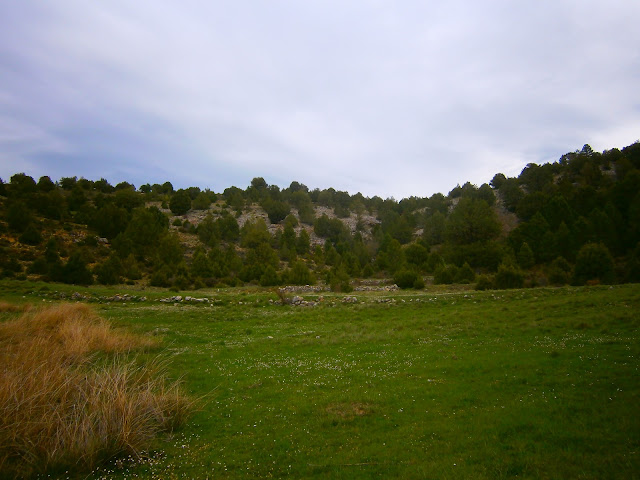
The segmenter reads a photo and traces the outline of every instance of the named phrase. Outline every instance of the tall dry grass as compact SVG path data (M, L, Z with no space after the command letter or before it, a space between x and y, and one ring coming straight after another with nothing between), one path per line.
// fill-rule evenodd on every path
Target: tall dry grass
M158 433L175 429L184 422L193 404L182 392L178 383L168 381L163 363L156 361L140 366L125 352L153 346L153 340L115 330L87 306L79 304L64 304L55 307L23 313L19 318L0 324L0 472L0 476L26 477L42 472L91 469L103 460L122 454L138 454L149 447Z

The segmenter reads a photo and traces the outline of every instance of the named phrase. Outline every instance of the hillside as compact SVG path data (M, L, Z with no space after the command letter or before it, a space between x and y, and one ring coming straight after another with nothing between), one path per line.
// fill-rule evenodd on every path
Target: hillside
M257 176L247 188L230 187L218 193L193 187L175 190L170 182L137 187L125 182L112 186L106 179L63 178L55 182L43 175L38 181L23 173L13 174L8 183L0 182L0 275L4 277L83 284L91 283L148 285L178 289L257 284L268 286L323 283L335 290L349 291L355 282L370 278L397 284L402 288L423 288L424 283L477 283L477 288L502 288L553 284L635 282L640 279L640 143L596 153L589 147L563 155L557 162L542 165L528 164L517 178L497 173L490 184L457 186L448 193L397 200L353 195L332 189L311 190L297 181L282 189Z

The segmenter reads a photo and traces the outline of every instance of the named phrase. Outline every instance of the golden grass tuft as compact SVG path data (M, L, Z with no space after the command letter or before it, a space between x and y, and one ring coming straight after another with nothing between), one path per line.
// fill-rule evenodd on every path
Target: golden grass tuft
M125 332L115 331L88 306L80 304L64 304L58 306L24 313L19 318L0 324L0 472L19 477L61 470L85 470L93 468L102 461L121 454L137 455L148 447L159 432L173 430L184 422L193 405L192 401L184 395L178 382L168 382L163 364L157 360L143 366L125 357L126 352L152 346L153 340ZM100 364L96 352L110 354Z
M31 305L27 304L22 305L18 305L3 301L0 301L0 313L12 313L16 312L27 311L31 309Z

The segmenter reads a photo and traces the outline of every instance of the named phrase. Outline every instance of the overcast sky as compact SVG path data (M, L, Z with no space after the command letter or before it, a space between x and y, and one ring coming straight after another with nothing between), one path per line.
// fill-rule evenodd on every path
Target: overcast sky
M35 178L73 176L136 184L172 182L175 187L199 186L219 192L232 185L245 188L255 176L285 189L294 179L312 188L329 188L398 199L446 192L467 181L480 185L499 172L516 176L527 163L545 163L589 143L596 151L629 145L640 138L640 1L634 0L487 0L414 1L336 0L180 0L22 0L0 2L0 175L6 182L12 174L23 171Z

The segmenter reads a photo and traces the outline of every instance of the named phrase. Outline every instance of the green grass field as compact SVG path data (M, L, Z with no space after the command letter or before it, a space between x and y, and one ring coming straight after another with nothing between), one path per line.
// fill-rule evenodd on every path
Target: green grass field
M640 479L640 285L477 292L355 293L358 304L342 304L343 295L325 294L323 303L312 308L272 304L277 295L266 290L193 291L193 295L211 297L211 305L163 304L153 300L170 295L165 292L145 292L148 302L96 304L97 311L115 325L163 337L162 355L168 359L171 374L184 377L186 391L202 399L201 407L181 431L160 441L155 449L140 458L119 459L86 478L452 478ZM0 284L3 300L36 303L52 301L54 290L73 292L73 287L9 282ZM107 295L126 290L94 288L76 290L94 295ZM319 296L301 294L308 300Z

